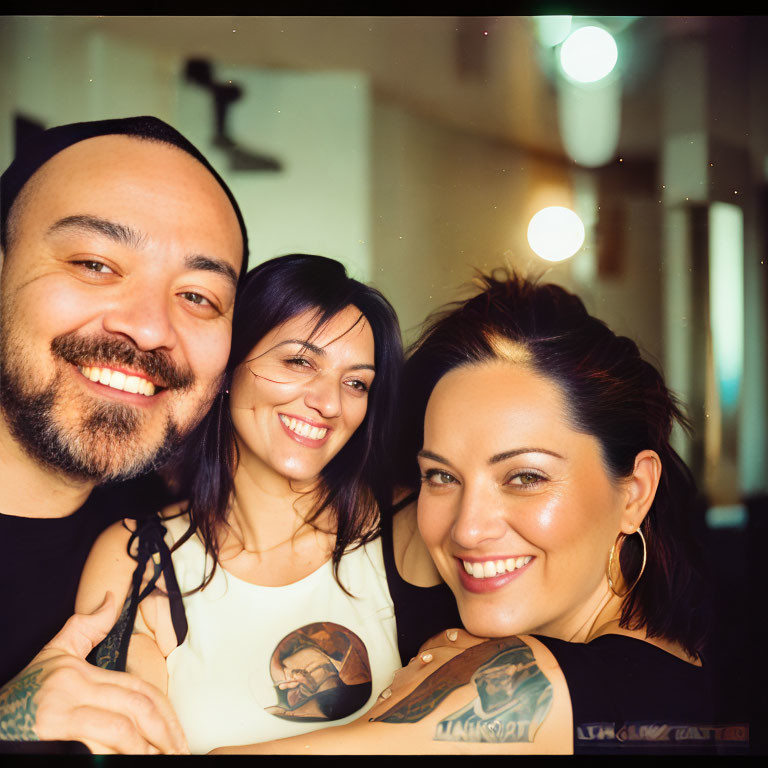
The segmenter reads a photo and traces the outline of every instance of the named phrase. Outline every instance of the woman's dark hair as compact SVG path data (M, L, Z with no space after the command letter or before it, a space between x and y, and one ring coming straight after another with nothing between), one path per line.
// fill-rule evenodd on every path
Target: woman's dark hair
M316 324L312 336L341 311L352 304L361 312L373 332L375 376L368 395L366 416L353 435L321 472L320 498L307 522L312 522L325 510L330 511L336 524L336 541L332 556L334 574L338 581L338 567L342 554L352 546L367 542L378 534L379 511L392 504L392 443L395 431L395 414L403 354L399 324L395 311L380 292L349 277L341 262L317 255L291 254L266 261L249 272L237 296L233 319L232 347L221 388L208 414L185 443L186 447L174 462L172 474L188 501L187 508L191 527L175 546L179 546L197 530L216 565L218 558L218 529L227 519L238 456L227 393L234 371L264 336L279 325L306 311L315 311ZM213 570L202 584L209 583Z
M689 430L690 426L677 401L654 366L643 359L634 341L613 333L603 322L589 315L580 299L557 285L539 283L502 271L480 276L481 292L428 318L421 336L408 352L401 388L402 425L398 455L403 458L398 470L400 484L416 489L420 476L415 457L422 446L425 409L433 388L444 375L456 367L496 359L519 359L521 350L526 364L560 386L567 404L572 428L598 438L606 470L615 480L632 474L637 453L649 448L659 455L663 470L655 499L640 528L647 542L647 564L641 579L623 602L620 626L645 629L649 637L662 637L679 643L687 652L700 657L707 639L709 615L704 581L705 565L695 534L697 494L692 474L668 442L674 421ZM629 536L620 548L620 565L629 585L640 571L642 547L638 536Z

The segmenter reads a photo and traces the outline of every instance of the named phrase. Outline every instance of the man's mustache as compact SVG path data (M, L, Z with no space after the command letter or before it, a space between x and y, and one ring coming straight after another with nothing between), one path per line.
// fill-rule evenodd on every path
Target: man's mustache
M144 375L160 387L178 390L189 389L194 383L195 379L191 369L182 367L173 362L167 352L160 350L142 351L127 340L92 336L84 337L71 332L54 338L51 344L51 350L53 354L74 365L84 365L104 367L124 366Z

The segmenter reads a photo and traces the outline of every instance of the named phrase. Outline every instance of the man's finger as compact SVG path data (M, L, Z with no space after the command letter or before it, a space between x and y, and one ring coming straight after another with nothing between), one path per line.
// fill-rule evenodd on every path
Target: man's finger
M100 754L120 753L125 754L149 754L156 753L149 741L143 737L129 717L123 714L93 706L84 705L77 708L74 714L77 727L68 733L68 738L83 742L93 753Z
M148 739L164 751L180 753L188 753L188 747L183 729L173 708L166 696L155 686L132 674L93 667L89 667L89 676L93 682L98 684L101 690L100 697L111 694L109 701L119 711L129 714ZM106 702L106 698L100 700Z
M101 605L92 614L75 614L69 618L60 631L43 649L40 653L49 656L51 651L59 651L85 659L92 649L105 638L114 625L116 618L116 601L112 592L107 592Z
M133 687L124 685L102 684L95 688L97 705L107 710L121 713L129 718L134 728L145 740L163 753L187 753L188 749L181 726L166 699L159 691L149 684Z

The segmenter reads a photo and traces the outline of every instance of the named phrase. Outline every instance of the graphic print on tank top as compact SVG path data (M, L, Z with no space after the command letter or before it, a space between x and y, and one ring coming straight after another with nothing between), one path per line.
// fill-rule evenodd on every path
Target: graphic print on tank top
M372 677L368 653L364 643L356 634L344 626L330 622L318 622L306 625L288 634L277 645L270 659L270 670L277 701L276 705L264 708L268 713L283 719L306 721L340 720L363 707L370 697L372 689Z

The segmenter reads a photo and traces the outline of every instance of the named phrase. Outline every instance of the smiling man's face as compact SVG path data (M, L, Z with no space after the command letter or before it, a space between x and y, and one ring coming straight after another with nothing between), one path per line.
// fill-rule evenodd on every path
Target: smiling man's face
M237 217L224 191L206 169L191 156L171 145L124 136L102 136L73 144L43 165L28 182L11 211L10 236L0 284L0 358L2 426L33 458L66 475L96 482L133 476L149 468L175 446L204 413L216 391L229 352L236 279L241 267L243 244Z

